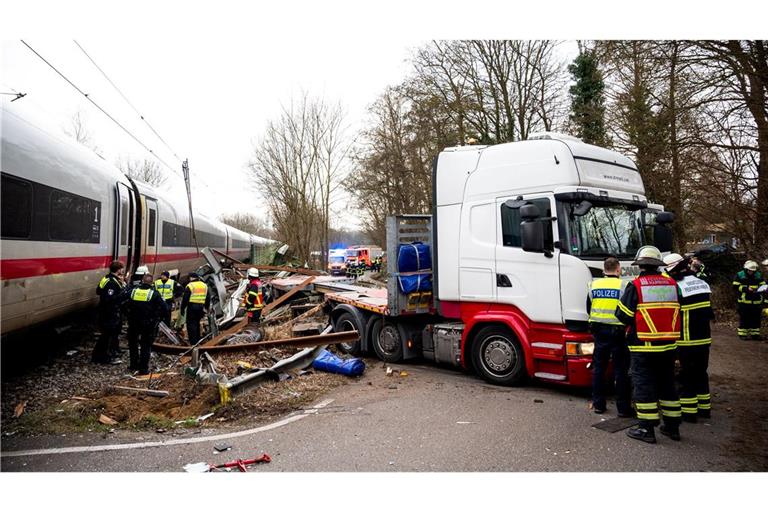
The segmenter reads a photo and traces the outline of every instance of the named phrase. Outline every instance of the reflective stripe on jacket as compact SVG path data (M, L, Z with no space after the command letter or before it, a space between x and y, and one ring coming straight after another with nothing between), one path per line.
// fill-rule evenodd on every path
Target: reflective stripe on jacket
M189 304L205 304L206 300L208 286L206 284L200 281L191 281L187 286L190 292Z
M169 279L164 283L160 278L154 282L155 289L159 292L162 299L165 300L169 300L173 298L173 294L175 286L175 283L173 279Z
M152 298L154 291L150 288L136 288L131 291L131 300L139 302L149 302Z
M712 343L711 335L710 320L714 318L710 300L711 292L710 286L703 280L692 275L688 275L678 281L681 297L681 336L677 345L681 347L685 346L708 345Z
M623 325L614 314L619 303L623 283L621 279L617 277L605 277L592 281L590 287L591 305L589 313L589 321L592 322L614 325Z
M659 275L645 275L637 278L633 281L638 297L638 302L634 317L637 337L641 344L629 347L631 351L648 352L660 352L676 348L676 341L680 336L680 307L677 284L672 278Z
M757 288L765 283L760 272L755 272L751 277L743 270L737 273L737 274L732 283L738 294L738 303L743 304L758 305L762 304L763 299L760 293L757 293ZM756 290L750 290L750 287L754 287Z

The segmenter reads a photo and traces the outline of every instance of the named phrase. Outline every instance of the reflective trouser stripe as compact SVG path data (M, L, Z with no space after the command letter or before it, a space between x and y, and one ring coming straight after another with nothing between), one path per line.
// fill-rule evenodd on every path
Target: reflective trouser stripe
M695 397L680 397L681 410L683 414L696 414L697 412L698 399Z
M658 408L658 403L654 402L645 403L637 402L636 401L635 406L637 413L637 418L644 420L659 420L660 418Z
M661 407L661 412L663 416L672 417L681 417L681 404L679 400L670 401L664 400L660 400L659 403Z
M700 409L707 410L711 409L711 394L697 394L698 408Z

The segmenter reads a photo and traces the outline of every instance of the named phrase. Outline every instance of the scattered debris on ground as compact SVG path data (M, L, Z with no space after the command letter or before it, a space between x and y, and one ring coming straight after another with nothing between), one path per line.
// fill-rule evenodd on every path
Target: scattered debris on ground
M2 426L4 435L26 435L90 431L110 433L117 429L152 430L160 434L177 429L266 420L296 410L331 389L346 383L350 377L311 369L312 360L326 347L333 351L336 343L349 341L356 333L329 333L328 315L322 295L307 289L319 272L287 267L260 267L263 285L269 290L271 279L289 277L294 273L306 279L266 305L258 328L248 324L241 306L245 265L237 261L217 260L218 252L206 250L208 264L198 271L214 292L214 314L203 323L204 337L196 347L188 346L183 330L161 326L152 356L153 373L147 376L130 375L127 371L128 355L125 349L122 365L94 365L89 359L96 335L90 334L78 340L78 345L47 364L3 383ZM125 331L120 338L122 348L128 349ZM221 390L238 391L234 398Z

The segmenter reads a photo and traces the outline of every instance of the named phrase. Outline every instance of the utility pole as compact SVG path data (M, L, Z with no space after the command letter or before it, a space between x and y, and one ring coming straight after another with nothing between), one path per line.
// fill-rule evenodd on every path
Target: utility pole
M194 244L199 255L200 251L196 237L196 232L194 222L193 210L192 205L191 188L190 183L189 172L188 159L185 159L182 164L182 170L186 188L188 200L189 213L191 233Z

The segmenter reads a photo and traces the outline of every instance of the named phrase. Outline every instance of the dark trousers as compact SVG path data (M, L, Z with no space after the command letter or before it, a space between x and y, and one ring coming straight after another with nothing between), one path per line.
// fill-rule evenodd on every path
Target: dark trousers
M165 301L167 306L167 311L166 311L161 319L170 329L171 327L171 320L172 306L174 302L173 299L169 299Z
M194 345L200 340L201 336L200 322L203 316L203 308L199 307L189 306L186 311L186 321L188 340L190 344Z
M128 330L128 339L130 359L129 369L133 371L138 371L141 373L149 373L149 365L151 350L155 337L155 330L156 326L153 324L146 325L129 323Z
M92 352L92 362L103 363L109 362L110 358L116 356L116 348L119 342L118 337L121 330L121 324L114 325L110 324L108 325L102 324L99 326L101 333Z
M759 337L760 335L762 306L758 304L739 304L738 306L739 320L738 335L744 337Z
M607 371L609 360L613 360L613 381L615 385L617 411L622 414L631 412L631 390L628 373L629 369L629 352L625 338L625 328L621 326L602 325L592 324L592 333L595 339L595 344L592 362L593 377L592 384L592 404L597 409L605 409L606 405L605 390L605 375Z
M680 424L681 418L681 406L675 385L674 369L676 354L675 350L660 352L631 352L631 370L637 416L641 427L652 428L659 424L659 408L664 422L667 426L676 426Z
M259 308L248 312L248 318L249 323L259 323L261 314L263 308Z
M678 346L678 355L680 363L680 378L681 384L680 399L683 416L696 416L700 409L704 415L711 410L711 397L709 388L708 365L710 344L691 346Z

